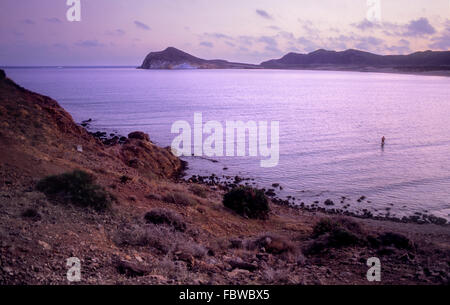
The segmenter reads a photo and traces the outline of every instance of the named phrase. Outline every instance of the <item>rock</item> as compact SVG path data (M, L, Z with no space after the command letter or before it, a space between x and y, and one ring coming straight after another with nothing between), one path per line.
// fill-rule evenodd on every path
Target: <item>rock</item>
M334 203L331 199L327 199L327 201L326 199L324 203L326 206L330 206L334 205Z
M51 250L52 248L49 244L43 241L39 240L38 243L40 245L46 250Z
M146 141L150 141L149 135L143 132L137 131L136 131L128 134L128 138L131 139L137 139Z
M138 262L142 263L145 261L141 258L143 257L138 256L140 255L135 254L135 257Z
M243 241L240 239L235 238L230 240L230 247L233 248L239 249L243 247Z
M227 261L233 269L241 269L251 271L257 270L256 269L259 267L255 264L253 264L241 261L235 260L234 260Z
M150 277L155 280L156 280L160 283L164 283L168 281L169 280L165 277L161 275L151 275Z
M228 271L228 276L232 278L238 277L238 276L242 275L246 277L248 276L250 272L248 270L240 269L234 269L233 271L229 272Z
M151 272L151 270L149 266L139 264L128 261L122 260L117 260L115 263L117 269L120 274L124 274L124 275L132 277L139 276L143 276Z
M195 264L195 260L193 256L187 253L185 253L181 251L178 251L174 253L175 259L178 260L186 262L189 267L191 267Z
M144 196L148 199L160 201L163 201L163 197L161 195L157 194L147 194L149 195Z
M379 255L390 255L395 254L397 253L397 249L394 247L386 246L388 247L383 247L378 250L377 253Z

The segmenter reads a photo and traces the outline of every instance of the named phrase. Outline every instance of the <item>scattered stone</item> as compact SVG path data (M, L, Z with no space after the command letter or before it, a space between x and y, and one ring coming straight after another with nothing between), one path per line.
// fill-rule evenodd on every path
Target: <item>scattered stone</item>
M334 203L331 199L327 199L327 201L326 199L324 203L326 206L330 206L334 205Z
M41 247L42 246L45 250L51 250L52 248L49 244L43 241L39 240L38 243Z
M241 261L235 260L230 260L228 262L233 269L240 269L247 270L251 272L255 271L258 267L256 264L249 263Z

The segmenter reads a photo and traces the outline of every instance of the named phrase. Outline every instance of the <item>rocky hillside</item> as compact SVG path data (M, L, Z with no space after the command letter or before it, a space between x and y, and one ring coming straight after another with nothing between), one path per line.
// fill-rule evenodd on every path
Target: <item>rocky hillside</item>
M164 50L159 52L152 52L148 54L140 68L145 69L254 69L259 68L257 65L234 63L223 60L207 60L196 57L172 47L169 47Z
M155 146L145 133L132 132L123 143L105 144L76 124L68 113L50 98L29 91L15 84L0 71L0 252L0 284L68 284L66 260L71 257L79 258L81 265L81 284L366 284L367 258L380 257L382 268L382 284L449 284L450 227L431 224L423 225L328 215L318 211L308 211L269 203L263 219L253 219L242 216L223 204L225 188L213 182L195 183L176 179L184 164L167 149ZM236 194L230 198L233 204L240 199Z

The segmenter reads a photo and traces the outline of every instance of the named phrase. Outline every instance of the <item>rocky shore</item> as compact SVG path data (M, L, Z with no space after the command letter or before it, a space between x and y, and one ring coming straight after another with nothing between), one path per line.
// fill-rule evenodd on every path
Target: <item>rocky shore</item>
M15 84L0 71L0 184L0 284L68 284L66 260L72 256L81 260L81 284L383 284L448 284L450 269L450 228L432 221L419 224L404 221L379 220L326 212L320 208L298 209L275 198L280 185L264 190L268 203L267 218L253 218L239 213L224 205L224 195L239 185L252 182L240 177L229 177L225 184L216 177L179 178L186 164L172 154L169 148L161 148L151 142L151 136L141 132L134 132L125 137L116 134L90 133L82 126L77 125L66 111L50 98L29 91ZM366 277L369 257L378 257L381 262L381 282L369 282Z

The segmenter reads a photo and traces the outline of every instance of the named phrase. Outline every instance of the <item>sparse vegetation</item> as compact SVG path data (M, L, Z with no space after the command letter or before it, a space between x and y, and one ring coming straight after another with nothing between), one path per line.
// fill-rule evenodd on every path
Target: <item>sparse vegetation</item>
M133 246L149 246L164 254L166 254L170 252L172 246L183 240L180 234L167 227L150 224L142 226L136 225L129 227L125 227L118 231L115 237L115 242L120 246L124 246L128 245Z
M339 218L335 219L327 218L322 219L314 226L312 236L315 239L312 243L306 250L307 253L317 253L328 248L338 248L359 245L363 245L366 243L366 239L363 233L361 226L357 223L346 218Z
M268 201L264 191L256 189L251 187L246 186L242 186L233 189L224 195L223 202L224 206L232 210L245 217L252 218L263 219L267 219L270 210Z
M75 205L85 207L90 207L99 211L108 209L115 198L100 186L94 183L95 179L92 175L80 170L75 170L75 171L58 175L49 176L39 181L36 188L50 197L56 198L64 202L70 202Z
M201 185L197 184L194 184L190 186L189 190L194 194L199 197L204 198L206 198L208 193L207 192L206 188Z
M30 219L36 221L41 219L41 216L36 209L31 208L28 208L22 213L22 217Z
M199 244L195 243L181 243L176 246L174 253L175 252L176 254L179 253L185 256L187 255L199 259L203 258L208 253L207 249L203 246Z
M180 191L174 191L169 193L168 193L163 196L163 200L166 202L184 206L190 206L194 205L198 203L189 193Z
M378 237L378 241L379 240L381 245L386 246L393 246L399 249L406 249L408 250L413 249L414 245L408 238L400 234L391 232L387 232L382 234Z
M186 230L186 225L181 216L177 213L173 211L166 209L153 209L145 214L144 218L147 223L151 223L159 225L167 225L174 228L176 230L183 232Z
M281 236L270 233L268 233L260 236L255 240L249 243L248 247L252 250L255 249L259 249L264 248L265 252L273 254L293 253L295 250L294 244L290 241Z

